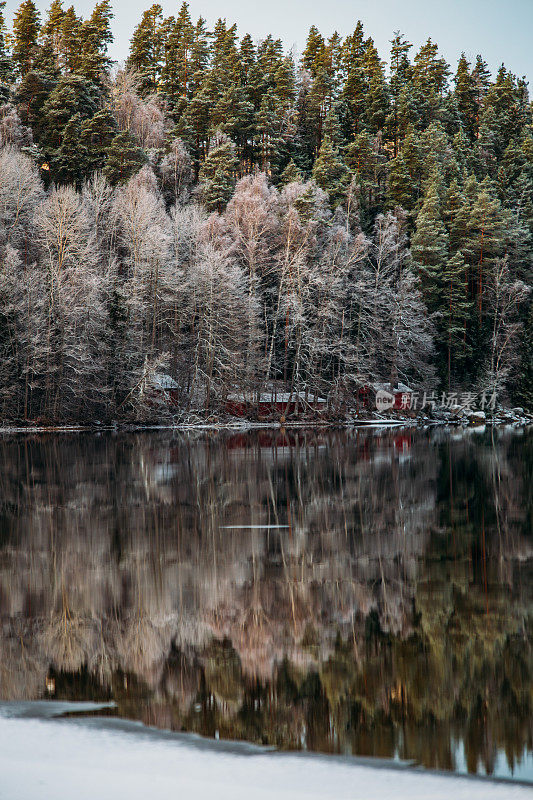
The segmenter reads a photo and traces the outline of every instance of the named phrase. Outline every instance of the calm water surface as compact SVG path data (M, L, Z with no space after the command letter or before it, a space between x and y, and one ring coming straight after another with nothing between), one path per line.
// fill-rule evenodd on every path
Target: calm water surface
M0 699L115 700L117 715L164 728L297 749L408 759L428 767L533 780L533 432L507 430L476 432L394 430L387 431L204 433L196 435L157 433L15 437L0 440Z

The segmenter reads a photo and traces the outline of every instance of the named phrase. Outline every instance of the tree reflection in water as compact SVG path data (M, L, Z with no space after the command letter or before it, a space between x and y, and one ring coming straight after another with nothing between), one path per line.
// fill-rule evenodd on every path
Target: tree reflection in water
M0 443L0 693L2 698L115 699L119 714L164 727L294 748L414 759L426 766L455 769L475 771L523 776L532 766L533 635L532 479L533 433L512 431L462 432L398 430L379 432L361 431L290 431L180 435L171 432L11 438Z

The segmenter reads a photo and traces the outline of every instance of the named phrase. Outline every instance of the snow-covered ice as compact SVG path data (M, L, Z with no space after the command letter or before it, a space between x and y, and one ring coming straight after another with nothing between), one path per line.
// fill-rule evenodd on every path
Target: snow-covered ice
M0 800L127 800L168 798L172 797L199 800L270 800L319 799L410 800L519 800L533 797L533 788L480 780L430 774L406 769L377 768L330 757L276 753L244 745L208 742L200 738L155 731L138 724L103 718L53 718L50 714L67 710L68 706L43 709L43 704L0 704Z

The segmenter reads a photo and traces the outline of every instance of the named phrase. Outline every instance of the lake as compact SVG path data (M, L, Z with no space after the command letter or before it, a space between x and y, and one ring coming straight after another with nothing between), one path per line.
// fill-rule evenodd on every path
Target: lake
M115 706L99 711L175 731L194 732L210 738L242 740L278 748L407 760L425 767L533 781L533 432L525 430L363 429L346 430L269 430L180 433L175 431L7 436L0 440L0 700L113 701Z

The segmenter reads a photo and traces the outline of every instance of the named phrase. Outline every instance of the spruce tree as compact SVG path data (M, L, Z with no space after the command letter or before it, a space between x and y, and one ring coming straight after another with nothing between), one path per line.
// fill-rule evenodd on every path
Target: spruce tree
M284 186L294 182L301 182L303 179L303 174L298 168L295 164L292 158L289 163L285 168L281 174L279 182L279 186Z
M103 171L109 182L114 185L126 182L133 175L146 163L147 159L143 150L138 144L135 138L127 131L123 131L114 137L107 151L107 155Z
M387 204L390 209L400 206L407 211L412 211L416 202L416 187L410 174L405 160L403 154L400 152L397 157L391 160L388 165L388 179Z
M467 228L467 237L463 249L463 253L471 269L471 283L476 302L479 323L481 323L484 299L484 291L488 272L496 259L503 254L504 246L505 216L502 211L501 204L493 195L490 184L486 180L480 185L478 194L471 205Z
M79 189L87 172L88 164L88 153L86 145L81 135L82 127L80 114L76 113L67 123L62 133L61 142L50 161L50 170L54 180L65 183L73 183Z
M443 280L444 272L448 257L448 235L442 218L441 203L439 195L437 178L435 177L429 187L421 209L416 219L416 231L412 238L411 253L421 275L424 298L429 309L432 313L438 311L442 303Z
M390 81L391 110L388 121L388 131L393 143L393 154L395 158L398 154L402 138L402 127L400 123L400 98L408 88L412 70L408 55L412 46L399 31L396 31L391 42L390 61L391 76Z
M102 169L106 161L108 150L117 132L116 120L110 110L105 108L100 110L89 119L83 122L80 135L83 145L86 149L86 175L89 176L96 170Z
M448 391L464 376L466 364L471 355L471 346L468 336L472 304L469 300L467 266L461 253L457 252L454 256L447 261L442 272L442 292L440 314L438 322L442 345L446 350L445 362L443 372L446 376Z
M463 52L458 63L457 71L454 78L455 86L455 95L463 129L466 134L472 141L476 138L478 109L476 99L477 89L475 79L473 75L470 71L470 65Z
M199 190L202 201L207 210L221 212L230 198L235 184L236 172L238 165L238 160L235 153L235 145L226 137L220 137L218 142L208 155L201 167L199 175Z
M325 135L319 153L314 165L312 175L318 186L328 193L332 205L335 206L341 201L346 191L349 172L344 162L340 157L338 152L333 146L329 136Z

